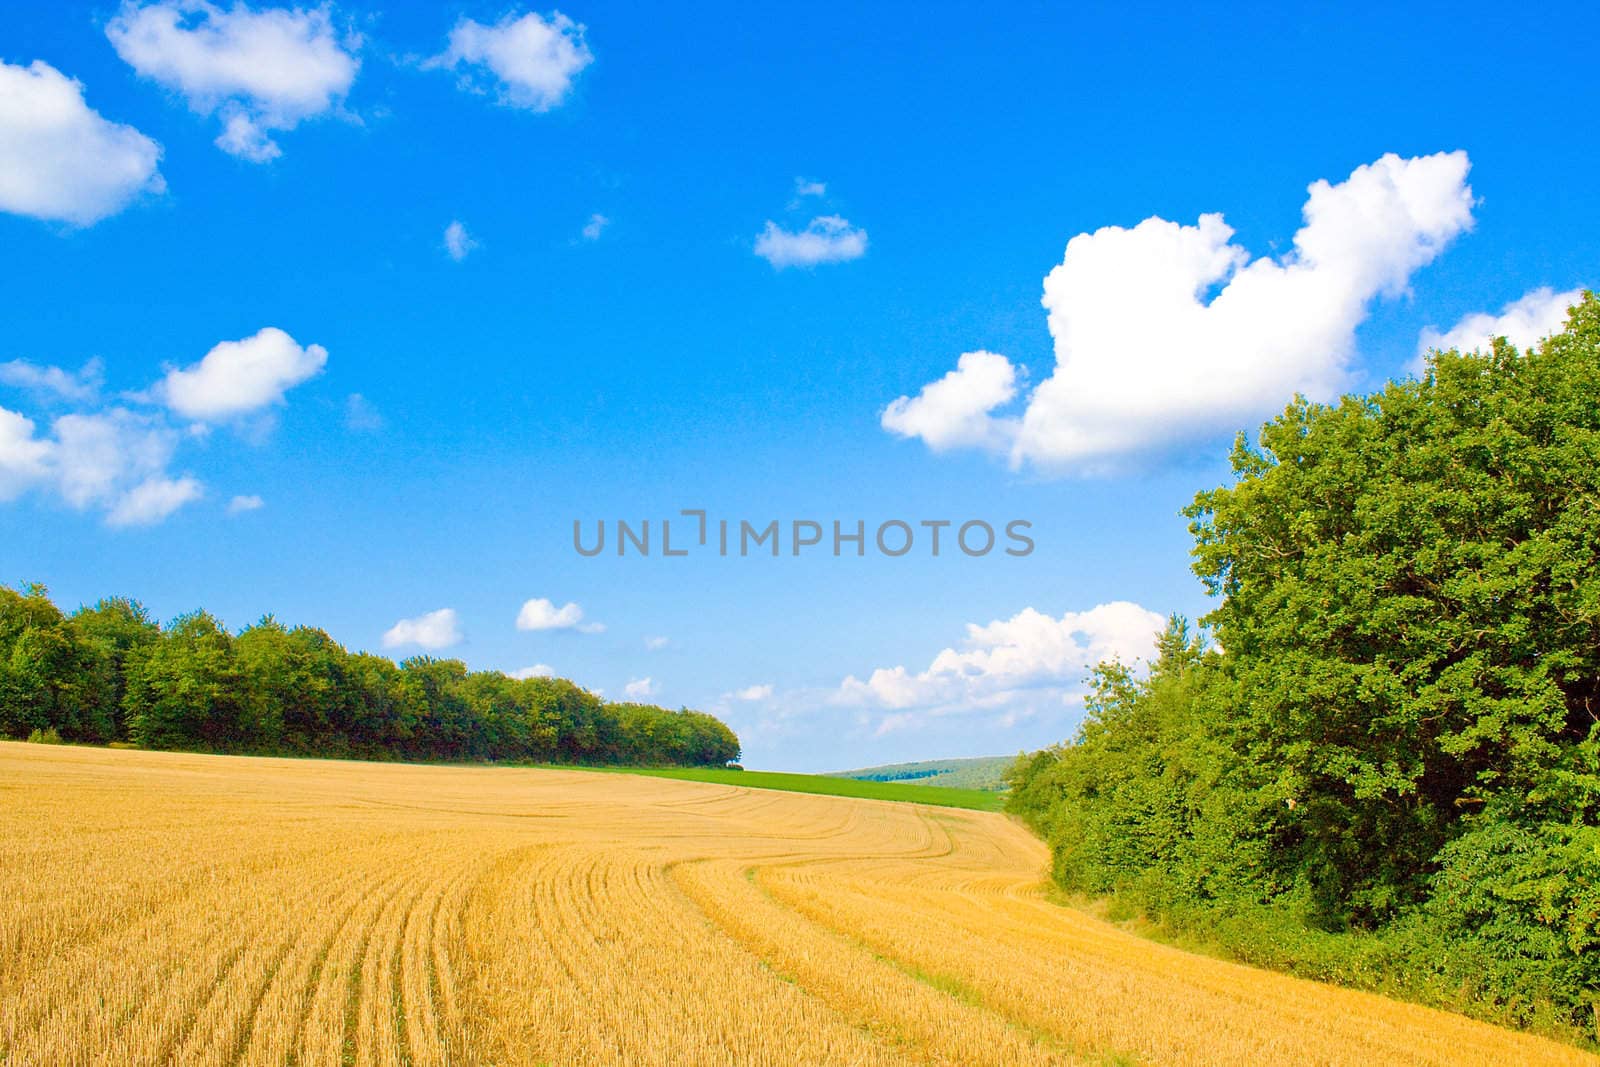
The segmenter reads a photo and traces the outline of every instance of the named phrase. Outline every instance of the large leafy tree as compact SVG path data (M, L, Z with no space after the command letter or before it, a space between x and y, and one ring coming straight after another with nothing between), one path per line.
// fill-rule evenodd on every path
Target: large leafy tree
M1236 484L1200 494L1189 512L1197 539L1195 570L1223 601L1209 617L1240 696L1233 723L1240 751L1270 773L1292 809L1282 857L1309 885L1331 917L1373 922L1425 894L1438 851L1480 815L1514 797L1519 819L1594 817L1593 793L1565 812L1550 803L1552 782L1573 767L1600 724L1600 304L1591 293L1573 312L1568 329L1528 352L1498 340L1489 353L1435 353L1424 376L1330 406L1298 401L1262 431L1258 447L1239 439L1232 455Z
M1600 978L1600 301L1587 294L1562 332L1526 353L1499 340L1487 353L1433 353L1424 376L1326 406L1297 400L1252 443L1241 437L1233 448L1233 484L1199 494L1188 512L1196 538L1195 569L1220 602L1206 620L1220 647L1206 652L1175 620L1147 674L1109 663L1097 672L1083 729L1074 741L1017 761L1008 805L1050 835L1059 882L1071 889L1125 894L1178 923L1200 922L1246 958L1365 983L1401 983L1418 996L1463 1007L1479 996L1495 1017L1589 1025Z

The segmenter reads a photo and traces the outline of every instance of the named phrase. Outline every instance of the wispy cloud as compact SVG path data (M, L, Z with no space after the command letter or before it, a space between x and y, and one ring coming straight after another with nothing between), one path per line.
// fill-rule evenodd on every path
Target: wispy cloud
M754 249L757 256L766 260L777 270L794 267L808 267L857 259L866 254L868 239L866 231L850 224L848 220L836 215L815 217L804 229L796 231L787 230L770 220L756 240Z
M14 360L0 364L0 384L26 390L42 397L78 404L91 404L98 400L104 381L104 369L102 361L97 358L90 360L75 373L53 366L43 366L20 360Z
M384 417L371 402L360 393L352 393L346 399L344 407L344 424L348 430L358 433L374 433L383 429L385 425Z
M446 253L453 261L462 262L479 243L469 234L464 225L458 220L452 220L444 230L443 242Z

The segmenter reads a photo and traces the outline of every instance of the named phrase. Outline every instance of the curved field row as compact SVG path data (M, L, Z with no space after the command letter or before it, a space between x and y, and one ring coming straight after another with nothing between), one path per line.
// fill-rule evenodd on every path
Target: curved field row
M1199 957L1140 939L1044 899L1045 847L1002 815L611 774L250 759L0 744L0 1064L754 1064L1351 1063L1472 1064L1600 1062L1578 1050L1427 1009Z

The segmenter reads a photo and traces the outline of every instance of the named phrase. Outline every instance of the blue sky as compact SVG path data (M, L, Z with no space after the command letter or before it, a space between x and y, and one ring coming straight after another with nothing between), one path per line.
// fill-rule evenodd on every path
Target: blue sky
M742 733L750 766L807 770L1032 748L1071 734L1087 663L1106 651L1138 655L1150 614L1205 612L1180 507L1225 476L1227 442L1301 390L1328 395L1409 373L1424 337L1467 345L1491 331L1530 341L1558 321L1564 295L1597 282L1596 144L1580 130L1597 97L1592 7L1361 7L1311 14L1261 8L812 5L775 11L598 4L552 10L466 4L311 8L62 4L7 7L0 21L0 222L0 578L43 581L66 607L113 593L137 596L164 618L202 605L238 627L269 611L399 658L425 649L384 642L398 622L449 609L455 625L402 629L479 668L552 670L605 693L716 710ZM658 520L696 506L732 520L1030 520L1032 555L756 558L580 558L571 547L573 520ZM543 599L547 629L518 629L524 603Z

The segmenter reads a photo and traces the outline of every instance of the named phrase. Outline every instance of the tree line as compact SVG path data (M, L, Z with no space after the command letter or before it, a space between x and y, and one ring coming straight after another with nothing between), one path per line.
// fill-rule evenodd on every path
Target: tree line
M1232 453L1233 484L1200 493L1189 508L1195 571L1219 601L1198 635L1174 618L1147 674L1113 662L1096 671L1087 719L1073 741L1020 759L1011 772L1011 807L1037 825L1052 844L1055 879L1071 891L1110 896L1261 963L1418 997L1511 1023L1589 1031L1600 1021L1600 301L1588 293L1560 333L1527 353L1499 340L1488 353L1434 353L1424 376L1326 406L1297 399L1251 443L1241 434Z
M724 722L701 712L605 701L567 680L544 677L516 679L495 671L469 671L463 661L420 656L396 663L382 656L348 652L321 629L285 626L270 616L234 635L204 610L184 615L163 628L138 601L113 597L64 615L41 585L0 586L0 738L49 738L82 743L123 743L158 749L379 759L528 761L585 764L720 766L739 758L740 742Z

